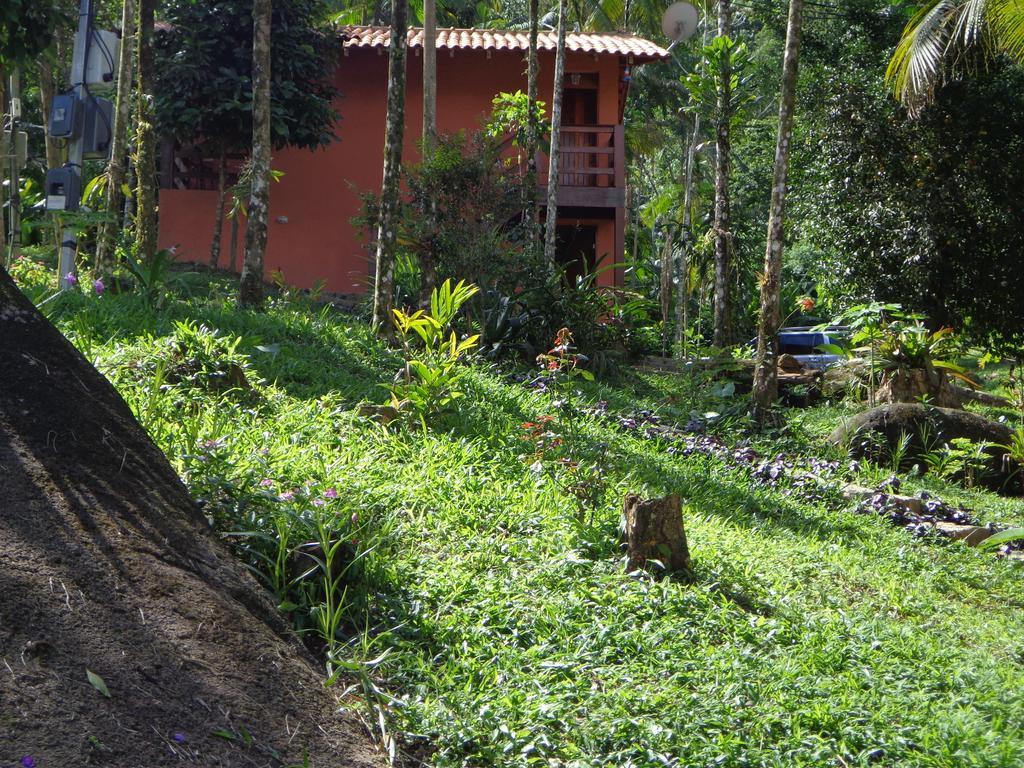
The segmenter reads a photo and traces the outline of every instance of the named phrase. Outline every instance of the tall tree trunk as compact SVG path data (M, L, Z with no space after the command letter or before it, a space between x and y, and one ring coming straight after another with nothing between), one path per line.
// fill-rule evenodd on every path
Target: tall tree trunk
M136 258L146 262L155 257L157 242L156 178L156 133L153 121L153 98L151 93L153 72L153 33L155 0L139 0L138 7L136 58L136 85L137 91L136 114L136 177L137 181L135 227Z
M718 79L716 121L716 154L714 215L715 287L713 342L715 346L722 347L732 342L730 295L730 277L732 246L729 191L731 124L733 113L731 86L732 72L731 54L722 56ZM731 38L732 28L732 15L731 0L717 0L718 36Z
M556 263L556 244L561 132L561 120L565 62L565 44L567 17L567 0L560 0L559 5L558 40L556 52L551 117L551 131L549 153L549 165L546 204L546 221L544 251L545 262L553 270Z
M784 243L784 220L787 177L795 106L803 5L803 0L790 0L782 83L778 129L764 271L760 292L760 314L758 326L758 339L752 397L754 418L759 423L764 423L778 394L777 366L778 348L778 334L781 312L780 297L782 258Z
M695 114L692 132L686 148L683 184L684 197L683 202L682 234L683 240L677 276L676 338L681 356L686 357L686 338L688 322L689 284L690 253L692 246L692 202L694 182L694 171L696 147L700 136L701 119L699 114Z
M272 0L254 0L253 19L253 122L250 196L243 262L240 283L240 305L259 309L263 302L264 257L266 248L271 167L271 36Z
M423 5L424 22L423 35L423 131L422 136L424 147L428 152L433 150L437 137L437 71L436 48L436 5L435 0L424 0Z
M540 139L540 126L537 114L539 66L537 47L539 30L539 0L529 0L529 41L527 55L528 93L528 117L526 142L527 172L525 182L525 213L528 217L528 232L531 245L536 246L538 233L537 178L537 157Z
M422 141L425 161L432 156L437 140L437 74L436 51L436 0L424 0L423 7L424 20L423 39L423 118ZM436 284L436 207L433 200L425 200L423 213L428 225L428 241L421 254L421 280L420 305L429 308L430 296Z
M122 25L116 92L116 110L113 123L110 160L107 167L107 180L105 200L105 211L109 220L100 227L96 256L96 265L101 278L107 281L113 269L115 232L120 228L120 212L123 205L123 187L126 175L126 157L128 129L130 114L132 55L134 35L135 0L123 0Z
M383 335L389 338L393 335L392 316L395 248L397 236L401 160L404 131L408 0L392 0L392 15L387 100L385 151L377 241L374 295L373 323Z
M48 55L44 54L39 60L39 73L41 106L44 125L48 124L56 88L53 71L53 65ZM59 140L51 137L47 129L44 135L46 162L48 170L60 167L63 163L61 147ZM51 228L54 249L60 250L60 230L59 223L56 217L52 217Z
M214 226L211 241L210 264L214 270L218 269L221 252L222 233L226 193L226 185L227 165L226 150L221 147L218 166L218 184Z
M661 268L659 292L662 326L662 356L668 356L670 332L670 316L672 293L672 285L674 234L674 228L670 223L666 236L661 258Z

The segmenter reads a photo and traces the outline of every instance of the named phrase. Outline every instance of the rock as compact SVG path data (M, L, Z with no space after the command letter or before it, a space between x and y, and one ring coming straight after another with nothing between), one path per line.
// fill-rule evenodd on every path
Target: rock
M401 414L396 408L390 405L385 405L363 404L358 407L357 412L359 416L375 421L386 426L399 418Z
M1014 466L1003 461L1006 451L998 446L1009 444L1013 431L1004 423L989 420L973 412L927 406L917 403L896 403L877 407L860 414L836 429L828 439L833 445L845 445L851 457L887 462L891 460L893 450L906 435L909 440L904 450L904 461L914 461L960 437L974 443L989 443L987 452L991 458L983 475L978 481L992 490L1008 494L1019 493L1019 485L1009 482Z
M1005 424L989 420L975 413L924 405L917 403L896 403L879 406L859 414L835 430L828 441L836 445L848 444L852 456L859 458L870 457L876 453L880 444L891 448L897 445L905 433L910 439L908 458L931 449L937 444L945 444L955 438L965 438L973 442L1008 443L1012 433ZM858 441L857 436L867 437L872 435L877 438L877 443L867 439ZM923 437L929 436L929 445L924 445Z
M777 366L780 371L791 373L801 373L804 371L804 367L792 354L782 354L778 357Z
M627 567L629 571L644 569L650 560L655 560L663 564L665 571L685 571L690 569L690 558L683 523L680 497L676 495L658 499L646 500L635 494L628 494L624 501L625 535L627 550Z
M924 511L923 502L920 498L875 490L866 487L850 484L843 488L842 494L846 499L857 501L870 498L879 493L884 493L888 501L903 507L909 512L916 516L922 515Z
M1013 407L1013 403L1007 399L981 390L974 390L969 388L954 385L953 389L962 401L976 402L988 406L1002 408L1009 408Z
M939 533L952 539L961 541L968 545L973 547L992 536L994 532L988 528L978 526L964 525L948 522L937 522L934 527Z

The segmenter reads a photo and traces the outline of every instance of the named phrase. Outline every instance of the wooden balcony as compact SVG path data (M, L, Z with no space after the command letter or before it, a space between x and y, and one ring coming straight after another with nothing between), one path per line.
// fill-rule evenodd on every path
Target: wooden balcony
M624 130L622 125L608 126L562 126L559 178L559 206L570 207L621 208L625 206L625 175ZM545 191L548 183L548 160L546 152L538 155L538 183Z

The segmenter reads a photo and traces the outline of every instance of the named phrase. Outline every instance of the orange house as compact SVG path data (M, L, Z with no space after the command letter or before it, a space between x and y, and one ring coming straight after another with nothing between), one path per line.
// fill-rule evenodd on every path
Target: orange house
M342 94L334 107L342 116L335 132L341 140L314 151L289 148L275 153L272 165L284 175L271 186L266 271L281 270L288 283L305 288L325 279L327 291L345 294L365 293L373 270L365 235L350 222L361 208L359 193L381 189L390 28L354 26L343 29L335 83ZM558 212L560 258L568 262L582 259L589 267L621 261L624 250L625 206L625 173L623 113L633 66L667 58L669 53L655 44L631 35L568 33L563 102L562 148ZM442 28L437 35L437 128L443 133L477 129L489 113L496 93L526 90L525 57L529 38L525 32ZM215 216L216 161L164 144L160 201L160 247L176 246L181 260L207 262ZM408 38L404 163L417 162L422 122L422 29L411 29ZM547 31L539 33L539 99L550 105L556 34ZM231 224L222 221L223 265L227 265ZM607 270L600 278L603 284L622 284L621 270ZM547 157L539 159L540 183L546 187ZM245 233L238 234L239 252Z

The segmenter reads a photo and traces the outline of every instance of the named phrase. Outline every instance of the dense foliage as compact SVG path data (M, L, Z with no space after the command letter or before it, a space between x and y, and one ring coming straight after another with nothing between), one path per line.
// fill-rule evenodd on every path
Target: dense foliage
M251 2L206 3L193 0L171 0L163 4L161 25L156 36L155 107L158 124L164 133L186 143L205 140L232 151L244 152L252 138L251 83L253 26ZM338 51L334 36L322 24L326 8L321 0L283 0L274 3L271 47L272 139L276 147L291 145L316 149L334 140L337 116L331 101L338 94L331 76Z
M5 0L0 10L0 66L16 66L30 62L36 55L52 47L55 41L55 33L58 27L68 22L71 15L66 5L58 0Z

